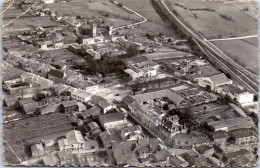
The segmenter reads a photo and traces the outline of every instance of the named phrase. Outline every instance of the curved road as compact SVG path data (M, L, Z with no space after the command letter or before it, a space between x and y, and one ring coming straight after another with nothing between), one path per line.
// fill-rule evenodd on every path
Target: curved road
M143 19L142 21L127 25L125 25L113 28L111 31L111 33L116 30L127 27L128 26L133 26L141 24L146 22L147 20L147 19L138 13L125 6L122 5L122 8L126 9L126 10L131 12ZM111 1L117 5L119 4L119 3L113 0L114 1Z

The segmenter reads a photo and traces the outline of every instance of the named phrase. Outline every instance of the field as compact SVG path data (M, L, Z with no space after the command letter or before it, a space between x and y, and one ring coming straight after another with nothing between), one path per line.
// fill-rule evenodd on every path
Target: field
M59 49L57 50L53 50L40 52L39 54L42 56L46 57L46 59L57 61L58 60L67 60L72 59L72 61L76 59L80 59L83 58L66 49Z
M240 37L244 36L257 35L258 26L255 14L257 13L256 3L250 2L242 3L228 2L224 3L221 1L183 0L167 0L165 1L170 8L178 17L182 18L187 25L197 32L203 35L207 40L214 39L219 39ZM258 74L258 42L257 38L246 38L248 39L236 40L220 41L216 41L212 42L221 50L231 58L239 64L254 73ZM246 7L249 11L245 11Z
M28 159L28 153L30 145L35 144L33 143L38 143L42 140L51 139L55 139L63 135L67 132L73 129L73 128L70 124L69 117L66 115L58 113L52 113L54 114L49 114L47 115L30 118L25 119L4 124L3 125L3 138L10 146L21 160L25 160ZM6 158L11 157L13 156L8 156L12 152L8 152L4 154Z
M138 28L146 30L151 33L157 34L161 32L165 34L166 35L174 37L176 36L172 30L171 27L166 24L165 23L161 18L153 7L151 0L116 0L121 3L125 6L135 11L148 19L148 21L138 26L135 27Z
M179 0L167 0L167 5L170 5L170 8L178 13L180 17L184 19L186 23L192 27L195 30L201 33L208 39L219 38L219 37L223 38L243 36L249 35L253 35L257 34L257 23L255 19L241 11L242 4L244 8L248 6L247 3L240 4L240 8L235 7L233 3L224 3L220 1L203 1L195 0L197 1ZM230 17L230 20L225 18L225 16ZM256 7L250 10L255 11Z
M134 14L128 12L117 6L111 2L107 1L96 1L88 2L84 1L86 2L78 2L62 3L48 4L47 7L51 9L53 11L60 12L63 14L71 14L77 16L79 15L83 18L94 18L92 17L98 18L98 17L113 25L115 27L128 24L131 23L142 20L142 19ZM66 10L69 9L71 10Z
M259 65L258 58L258 47L254 45L248 43L243 40L233 40L231 41L217 41L213 42L215 45L227 54L234 60L239 64L249 70L257 74L258 74L258 69Z

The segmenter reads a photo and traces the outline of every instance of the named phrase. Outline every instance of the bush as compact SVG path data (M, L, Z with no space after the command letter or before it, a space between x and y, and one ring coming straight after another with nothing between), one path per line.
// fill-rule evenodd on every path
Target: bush
M233 21L233 18L230 16L225 15L223 14L219 14L219 16L229 21Z

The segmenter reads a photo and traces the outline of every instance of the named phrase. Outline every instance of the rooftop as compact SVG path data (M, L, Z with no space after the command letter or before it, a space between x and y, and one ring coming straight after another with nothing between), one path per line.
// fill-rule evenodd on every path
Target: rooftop
M66 138L68 142L68 144L84 144L85 142L85 141L80 131L76 130L73 130L67 133L66 134Z

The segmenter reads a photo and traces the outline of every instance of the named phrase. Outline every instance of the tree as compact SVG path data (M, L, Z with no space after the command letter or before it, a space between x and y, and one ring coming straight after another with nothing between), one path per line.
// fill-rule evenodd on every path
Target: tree
M137 45L132 44L128 47L128 51L132 56L136 56L139 52L136 46Z

